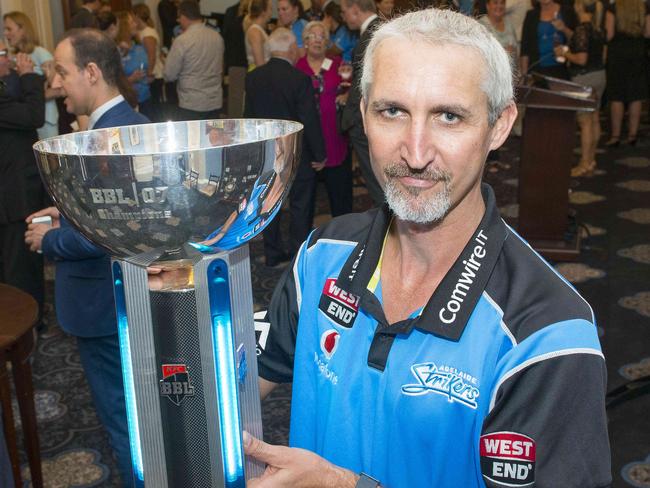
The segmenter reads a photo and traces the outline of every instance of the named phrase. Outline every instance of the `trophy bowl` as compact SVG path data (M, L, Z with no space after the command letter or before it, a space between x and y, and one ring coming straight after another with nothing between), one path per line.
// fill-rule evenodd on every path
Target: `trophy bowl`
M279 210L293 180L299 161L302 125L291 121L255 119L220 119L216 120L171 122L100 129L58 136L37 142L34 149L41 174L49 193L65 218L89 240L105 249L111 256L136 262L140 255L145 265L157 259L181 258L187 251L187 245L203 253L234 249L258 235Z

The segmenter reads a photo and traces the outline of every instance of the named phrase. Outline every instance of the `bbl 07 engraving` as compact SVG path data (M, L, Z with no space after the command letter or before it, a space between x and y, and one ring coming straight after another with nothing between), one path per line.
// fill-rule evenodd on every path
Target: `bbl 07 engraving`
M93 203L97 205L126 205L130 207L138 206L142 203L147 204L161 204L166 202L168 186L144 187L138 191L134 183L133 187L132 196L125 195L125 190L122 188L111 189L107 188L89 188L89 190ZM171 210L160 211L151 209L133 210L124 211L118 208L114 207L110 209L104 208L97 209L97 216L102 220L137 220L166 219L172 217Z
M168 398L175 405L179 406L184 399L189 396L194 396L194 387L191 383L187 367L183 364L164 364L162 367L162 378L159 383L160 395Z

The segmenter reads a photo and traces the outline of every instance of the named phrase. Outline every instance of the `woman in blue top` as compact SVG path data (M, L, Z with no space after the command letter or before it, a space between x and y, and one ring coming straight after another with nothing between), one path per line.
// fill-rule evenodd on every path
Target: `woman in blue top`
M520 70L522 75L526 75L529 70L548 76L565 79L569 79L569 73L563 59L557 59L554 50L555 46L567 44L570 39L577 24L577 17L572 5L561 5L553 0L539 0L536 6L527 12L522 31Z
M280 26L288 28L294 33L299 51L299 56L302 57L305 53L305 49L303 43L303 38L302 33L307 22L305 19L301 18L304 13L304 8L300 0L278 0L278 19Z
M118 16L118 33L116 39L122 58L122 62L123 68L128 80L137 94L138 110L148 118L152 111L150 87L149 86L150 81L147 76L148 66L148 57L145 48L140 44L135 42L137 31L137 24L134 15L130 12L121 12Z
M51 137L58 135L58 112L55 99L62 95L61 89L51 87L51 82L54 77L54 64L52 54L44 48L38 44L38 40L30 19L23 12L13 11L4 15L4 34L9 44L16 53L21 52L29 54L34 64L34 72L45 77L45 124L37 130L39 139Z

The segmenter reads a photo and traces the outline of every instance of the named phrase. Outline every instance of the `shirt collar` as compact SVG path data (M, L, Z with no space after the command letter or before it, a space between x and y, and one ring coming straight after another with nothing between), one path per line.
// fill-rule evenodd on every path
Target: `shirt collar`
M272 54L271 59L274 59L281 60L291 65L292 66L294 66L293 62L289 58L278 55L273 55Z
M489 185L483 183L481 188L486 210L482 220L457 259L439 285L420 314L416 317L405 320L389 326L383 317L378 317L371 311L379 323L377 333L386 335L407 334L414 328L455 341L459 340L495 266L508 232L507 228L499 214L493 191ZM336 285L351 294L361 297L361 307L366 301L363 297L372 294L368 289L368 285L376 269L382 253L384 239L392 217L388 207L384 206L378 212L365 239L360 241L341 270Z
M360 35L363 35L366 30L371 22L379 16L377 14L373 14L365 20L362 24L360 28Z
M118 95L103 104L94 110L90 115L89 119L88 130L93 129L95 125L104 114L117 105L125 100L122 95Z

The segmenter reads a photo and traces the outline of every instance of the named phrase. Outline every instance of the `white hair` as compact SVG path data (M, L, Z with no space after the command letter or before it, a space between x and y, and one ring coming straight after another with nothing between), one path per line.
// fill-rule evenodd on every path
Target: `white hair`
M270 52L284 53L288 53L291 49L292 44L296 44L296 38L292 31L288 29L283 27L279 27L274 30L269 37L268 41Z
M325 33L327 37L329 33L328 29L322 21L309 21L305 26L303 30L302 35L303 41L307 41L307 36L310 34L311 30L317 27L318 27L322 28ZM328 40L330 39L325 39Z
M482 25L474 19L452 11L431 8L405 14L381 25L374 33L365 53L360 88L367 107L369 93L373 80L375 53L380 44L387 39L396 38L412 41L423 41L435 45L453 44L472 48L484 59L484 72L481 88L488 97L488 123L493 125L507 106L513 101L513 71L510 57L493 35Z

